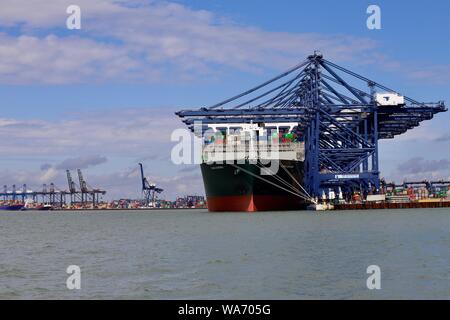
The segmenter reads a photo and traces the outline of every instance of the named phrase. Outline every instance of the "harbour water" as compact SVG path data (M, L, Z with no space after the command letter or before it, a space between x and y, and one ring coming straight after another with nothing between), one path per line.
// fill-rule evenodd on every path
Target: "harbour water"
M419 209L325 212L320 214L308 212L226 213L209 213L205 210L69 212L0 212L0 299L281 299L450 299L450 208L436 209ZM378 265L381 269L381 290L369 290L365 284L369 275L365 272L369 265ZM66 286L68 265L78 265L81 270L81 290L68 290Z

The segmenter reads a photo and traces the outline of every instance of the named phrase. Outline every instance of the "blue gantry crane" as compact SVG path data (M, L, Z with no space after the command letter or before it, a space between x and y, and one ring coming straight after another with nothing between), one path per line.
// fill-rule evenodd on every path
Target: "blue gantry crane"
M391 89L323 58L322 54L316 52L301 63L281 74L249 90L212 106L193 110L182 110L176 113L193 132L195 123L200 123L204 131L212 124L247 123L270 123L297 122L296 132L304 137L305 145L305 166L304 185L312 197L320 197L325 190L338 189L349 192L356 189L361 190L364 194L377 193L380 188L379 156L378 143L380 139L390 139L418 126L421 121L432 119L434 115L447 110L443 101L432 103L423 103L402 95Z
M158 194L163 192L164 190L163 189L156 186L155 184L149 183L148 179L144 176L144 172L142 163L139 163L141 175L142 191L146 207L150 205L150 202L154 207L155 203L156 197L157 192Z

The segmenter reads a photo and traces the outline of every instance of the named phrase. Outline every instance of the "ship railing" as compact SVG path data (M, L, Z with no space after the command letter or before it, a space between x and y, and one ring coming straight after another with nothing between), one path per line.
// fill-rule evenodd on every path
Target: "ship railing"
M212 161L231 159L254 159L258 158L303 161L305 152L303 142L294 142L274 144L246 144L237 142L239 143L227 144L215 144L204 148L203 153L203 159L208 159Z

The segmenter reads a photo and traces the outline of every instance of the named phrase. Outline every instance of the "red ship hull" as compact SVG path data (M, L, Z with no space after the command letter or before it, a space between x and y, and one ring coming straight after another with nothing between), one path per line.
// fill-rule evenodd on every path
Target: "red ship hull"
M281 195L242 195L240 196L217 196L207 197L208 209L212 212L228 211L235 212L246 212L269 211L276 211L295 210L304 209L305 205L297 196Z

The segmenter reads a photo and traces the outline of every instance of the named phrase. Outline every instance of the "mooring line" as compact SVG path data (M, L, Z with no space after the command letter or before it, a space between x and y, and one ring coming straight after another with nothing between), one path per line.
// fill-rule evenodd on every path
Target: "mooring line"
M276 184L253 173L234 164L229 164L236 168L250 175L260 179L270 184L274 185L274 186L292 194L301 198L309 202L312 202L312 199L302 196L304 195L298 194L290 190Z
M275 174L268 174L278 181L282 183L287 187L291 188L294 191L300 194L301 194L301 191L285 180L283 179L279 176ZM260 166L258 163L256 165L262 170L263 170L266 172L271 173L269 169L263 166L261 162Z
M292 174L292 173L289 172L281 162L280 161L280 165L288 174L298 185L303 191L305 194L307 196L311 198L311 197L304 187L298 182Z

